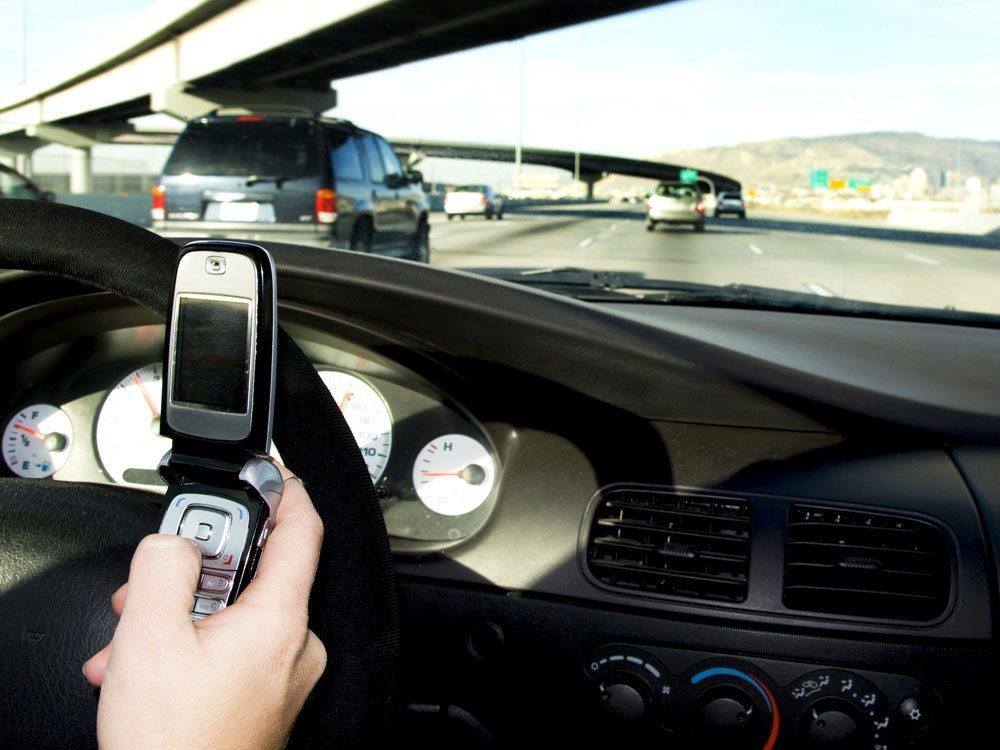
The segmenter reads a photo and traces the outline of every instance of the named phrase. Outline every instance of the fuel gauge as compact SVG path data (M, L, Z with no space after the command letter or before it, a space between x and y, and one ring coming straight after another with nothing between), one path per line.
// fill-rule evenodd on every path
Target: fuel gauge
M64 465L69 455L73 436L72 425L67 414L58 407L47 404L36 404L24 408L11 419L6 426L2 437L4 459L11 471L19 476L27 478L44 478L50 476Z

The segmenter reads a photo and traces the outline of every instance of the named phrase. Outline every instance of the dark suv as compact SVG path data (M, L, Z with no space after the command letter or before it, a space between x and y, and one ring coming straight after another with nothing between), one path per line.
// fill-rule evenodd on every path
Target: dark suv
M282 241L382 253L427 262L429 253L428 202L420 186L420 173L405 171L395 153L382 137L354 126L351 122L295 112L218 111L190 121L176 142L153 194L153 229L166 236L201 237L219 236L233 239Z

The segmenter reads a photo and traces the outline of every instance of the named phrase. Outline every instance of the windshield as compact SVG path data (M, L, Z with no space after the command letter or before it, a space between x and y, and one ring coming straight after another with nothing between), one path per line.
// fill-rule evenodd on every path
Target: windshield
M1000 26L1000 4L984 0L930 1L688 0L683 2L562 5L559 14L488 1L489 24L456 5L445 29L404 3L385 0L347 9L334 2L314 17L276 0L219 3L106 0L75 6L41 0L9 9L0 68L0 160L62 201L106 211L171 237L232 236L368 251L545 286L557 270L559 292L576 294L570 279L624 273L621 291L741 287L741 304L754 306L762 288L789 308L867 315L903 313L950 320L1000 313L1000 110L1000 51L993 31ZM454 192L483 193L480 198L447 197ZM712 304L732 304L728 291ZM683 294L659 298L684 304Z

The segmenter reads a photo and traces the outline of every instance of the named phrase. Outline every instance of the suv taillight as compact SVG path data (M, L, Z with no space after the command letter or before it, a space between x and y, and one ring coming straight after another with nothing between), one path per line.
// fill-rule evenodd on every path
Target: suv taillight
M160 221L165 220L166 216L165 186L161 184L154 186L152 193L152 209L151 213L153 221Z
M337 197L335 191L325 188L316 190L315 205L316 222L323 224L333 223L337 217Z
M705 207L704 202L703 200L699 200L697 205L696 207L696 211L702 213L705 211Z
M484 194L482 198L482 203L484 206L487 205L487 198Z

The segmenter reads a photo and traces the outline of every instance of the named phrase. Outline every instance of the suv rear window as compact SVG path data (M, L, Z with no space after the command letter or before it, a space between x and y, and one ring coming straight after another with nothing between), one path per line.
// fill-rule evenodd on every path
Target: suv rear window
M209 121L190 122L177 142L164 169L166 175L193 174L197 175L279 177L285 179L298 179L320 176L320 166L316 156L316 135L314 122L298 120Z
M485 185L466 185L455 188L454 192L486 193L487 189Z

